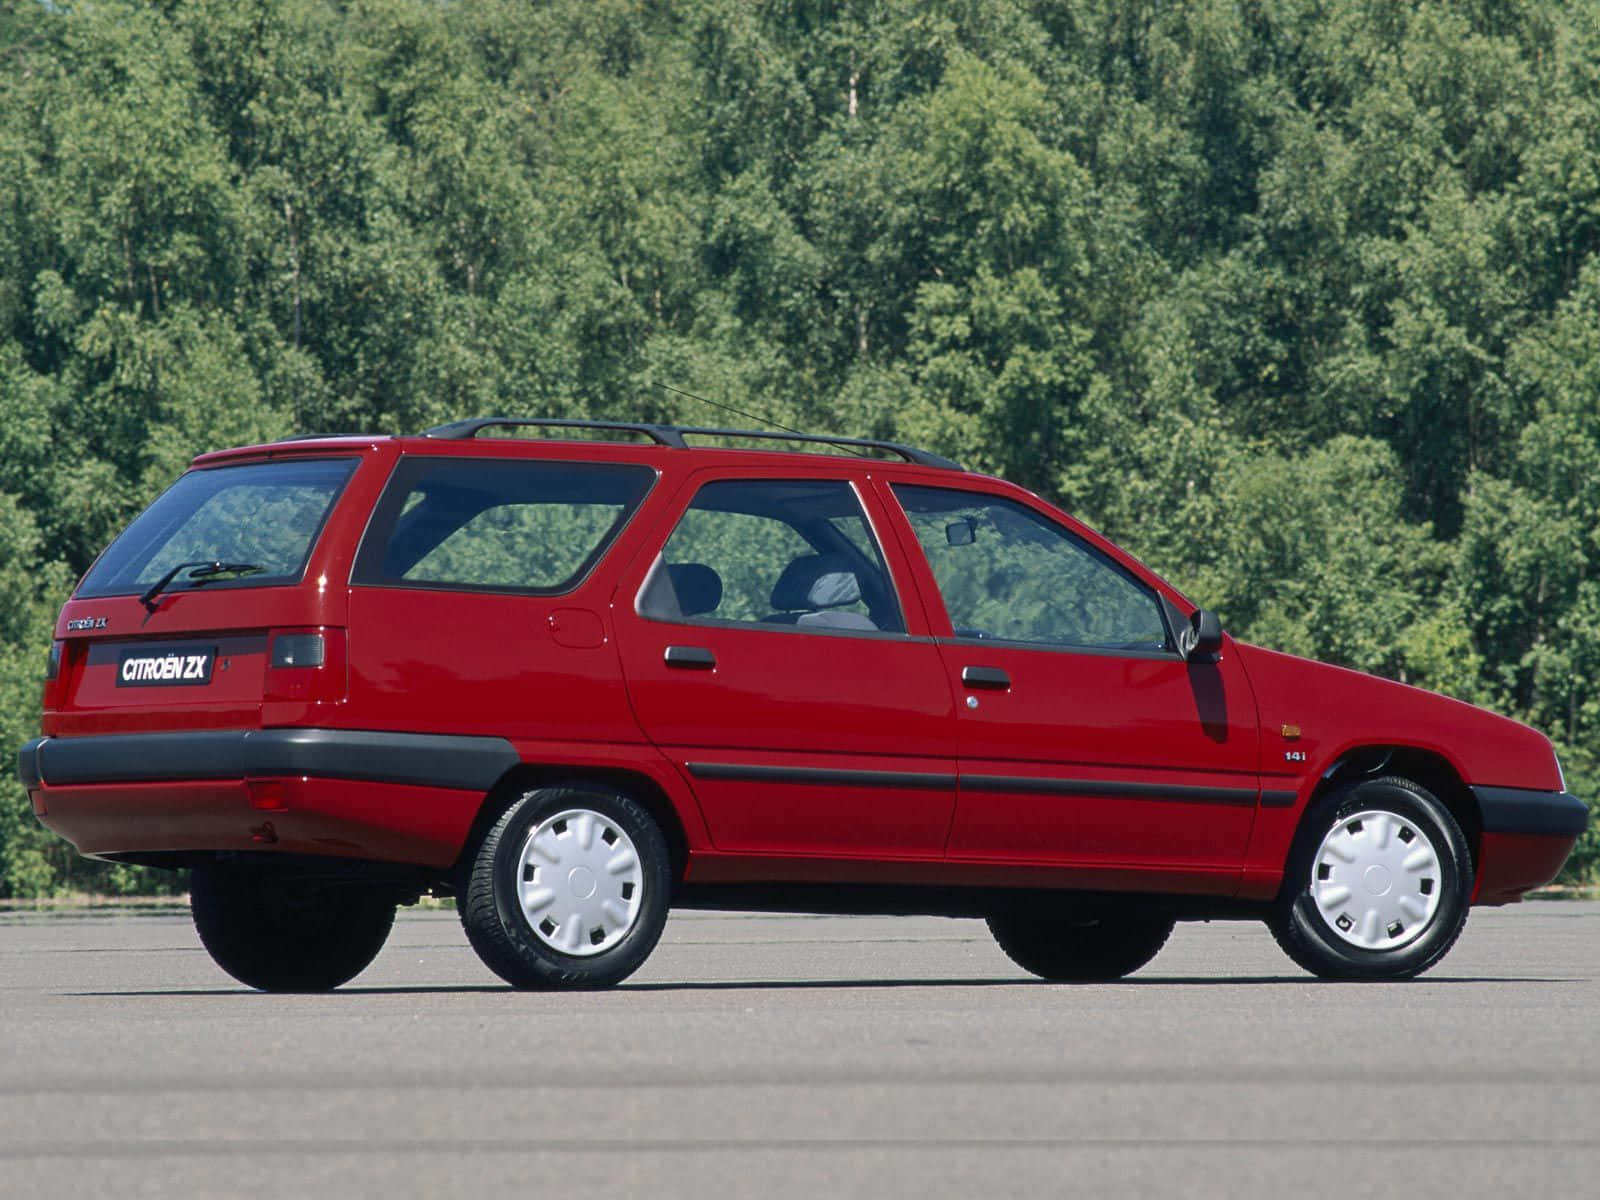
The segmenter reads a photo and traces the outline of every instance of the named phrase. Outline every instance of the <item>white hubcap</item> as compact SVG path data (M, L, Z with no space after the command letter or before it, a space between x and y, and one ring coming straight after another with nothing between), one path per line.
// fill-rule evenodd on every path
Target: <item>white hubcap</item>
M643 894L643 874L636 848L625 832L606 816L591 810L573 808L544 819L525 840L518 862L518 898L529 926L540 940L557 951L574 956L591 956L611 948L627 934L637 919Z
M1415 940L1430 925L1440 902L1441 874L1436 848L1415 825L1397 814L1373 809L1344 818L1325 835L1314 861L1311 894L1330 929L1342 940L1363 950L1392 950Z

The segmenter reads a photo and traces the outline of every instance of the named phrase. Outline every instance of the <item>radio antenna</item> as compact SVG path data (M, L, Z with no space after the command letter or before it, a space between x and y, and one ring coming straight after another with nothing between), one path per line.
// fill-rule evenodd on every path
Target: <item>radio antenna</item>
M749 412L731 405L713 400L665 383L659 383L663 389L698 401L712 407L771 426L781 431L803 437L813 436L756 413ZM862 451L845 444L842 448L857 456L870 457Z
M743 410L731 405L716 401L668 384L660 383L659 386L666 390L733 414L771 426L784 432L805 436L803 432L761 415Z

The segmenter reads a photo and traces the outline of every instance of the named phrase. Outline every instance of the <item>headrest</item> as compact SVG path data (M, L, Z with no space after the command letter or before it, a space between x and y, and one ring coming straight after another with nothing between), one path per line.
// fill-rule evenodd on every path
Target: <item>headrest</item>
M720 603L723 591L722 579L714 569L702 563L684 563L680 564L669 564L667 568L673 589L676 594L681 614L686 617L708 613L716 609Z
M838 555L806 555L791 561L782 572L771 594L772 608L782 611L820 610L850 604L862 598L859 581L846 562Z

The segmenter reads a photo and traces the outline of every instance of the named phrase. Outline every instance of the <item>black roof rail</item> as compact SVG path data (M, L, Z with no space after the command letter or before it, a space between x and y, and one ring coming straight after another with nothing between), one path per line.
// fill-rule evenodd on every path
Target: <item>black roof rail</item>
M290 442L327 439L352 438L377 438L389 436L364 432L347 431L345 432L305 432L293 434L276 440L280 442Z
M827 445L847 450L872 449L895 454L914 464L958 471L965 470L960 464L925 450L889 441L784 432L703 426L680 426L641 422L546 418L478 417L455 421L428 429L422 436L450 440L469 440L488 428L519 427L590 429L633 433L646 437L660 445L680 449L689 449L686 437L733 437Z

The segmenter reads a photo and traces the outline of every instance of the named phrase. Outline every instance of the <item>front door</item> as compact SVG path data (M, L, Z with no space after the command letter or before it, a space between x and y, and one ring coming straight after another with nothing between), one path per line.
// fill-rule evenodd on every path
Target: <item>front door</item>
M901 596L857 487L848 477L798 480L743 474L738 477L700 475L632 604L617 604L618 641L630 698L644 731L690 778L716 849L724 852L922 860L941 856L954 804L953 701L938 649L924 630L909 628Z
M1068 866L1082 887L1149 886L1153 871L1174 891L1231 891L1244 856L1258 799L1256 716L1248 682L1228 647L1215 663L1188 662L1177 652L1169 611L1153 584L1041 510L1021 500L968 489L896 485L892 490L920 547L951 624L940 640L944 663L958 700L960 788L948 853L953 860L1003 860Z

